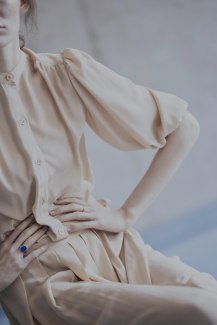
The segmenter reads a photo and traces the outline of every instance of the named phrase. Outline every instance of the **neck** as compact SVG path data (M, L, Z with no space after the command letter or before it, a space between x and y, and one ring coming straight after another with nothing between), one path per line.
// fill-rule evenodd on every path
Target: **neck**
M0 73L8 72L14 68L18 62L20 57L20 51L19 38L18 41L9 43L5 46L4 47L0 47Z

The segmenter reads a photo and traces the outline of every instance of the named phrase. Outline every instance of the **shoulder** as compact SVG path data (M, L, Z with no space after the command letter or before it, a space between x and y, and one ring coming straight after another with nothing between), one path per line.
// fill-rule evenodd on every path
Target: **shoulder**
M84 51L79 49L71 48L70 47L61 49L60 51L55 53L47 52L36 52L30 48L24 47L23 46L22 51L26 53L27 57L32 61L34 65L40 64L41 65L49 67L52 66L68 64L81 65L88 61L95 61L91 55Z
M97 60L92 56L88 53L82 50L74 48L69 47L61 49L59 52L55 53L46 52L40 53L35 52L30 49L26 47L22 49L32 58L34 67L37 70L42 74L48 78L51 76L56 78L56 75L62 79L66 75L67 75L66 79L70 79L71 82L74 82L74 86L79 86L75 84L75 80L80 83L79 88L82 83L84 87L90 89L102 89L103 86L108 91L116 91L115 87L128 91L128 89L134 87L134 85L132 81L114 71L114 70Z

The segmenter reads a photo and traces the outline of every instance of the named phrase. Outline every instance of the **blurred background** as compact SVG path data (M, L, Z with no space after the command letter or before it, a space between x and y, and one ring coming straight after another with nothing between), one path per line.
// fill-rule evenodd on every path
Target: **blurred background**
M167 255L178 255L185 262L201 271L210 273L217 278L217 256L216 252L217 238L217 111L216 103L217 99L217 0L211 0L56 0L38 0L38 22L39 30L28 34L22 29L26 39L26 46L37 52L57 52L67 47L75 48L88 52L97 60L122 75L139 84L146 85L152 88L175 94L189 102L189 110L199 121L201 128L200 136L193 148L173 178L134 226L141 234L145 242ZM155 154L155 149L127 152L122 152L108 145L95 135L87 126L85 130L88 151L94 173L96 185L94 191L95 197L106 197L111 199L111 206L117 208L123 203L144 174ZM8 324L6 320L0 317L0 325Z

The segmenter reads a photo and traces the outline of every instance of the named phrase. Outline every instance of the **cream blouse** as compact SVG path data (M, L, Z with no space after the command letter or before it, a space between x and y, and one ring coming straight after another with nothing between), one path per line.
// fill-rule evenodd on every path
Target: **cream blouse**
M84 127L86 122L98 136L114 147L124 151L163 147L166 143L166 136L177 128L188 106L187 102L175 95L152 89L135 83L111 70L83 51L71 48L66 48L57 53L37 53L25 47L20 50L20 59L17 65L10 71L0 74L0 239L4 240L6 232L12 230L25 218L33 212L36 220L39 224L49 225L48 236L55 242L68 236L67 228L59 221L48 214L54 202L59 196L81 196L87 201L96 200L93 196L94 178L85 144ZM106 199L98 200L106 205L110 201Z

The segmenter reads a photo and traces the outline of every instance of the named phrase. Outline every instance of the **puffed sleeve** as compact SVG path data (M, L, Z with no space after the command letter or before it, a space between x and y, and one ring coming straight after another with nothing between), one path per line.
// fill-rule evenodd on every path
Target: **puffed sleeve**
M116 148L125 151L149 148L162 148L166 143L166 137L177 128L182 120L183 116L188 109L188 103L176 95L152 89L151 88L136 84L127 78L120 75L96 60L86 52L77 49L69 48L65 48L60 52L67 72L72 85L77 92L85 108L86 116L86 122L95 133L105 141Z

